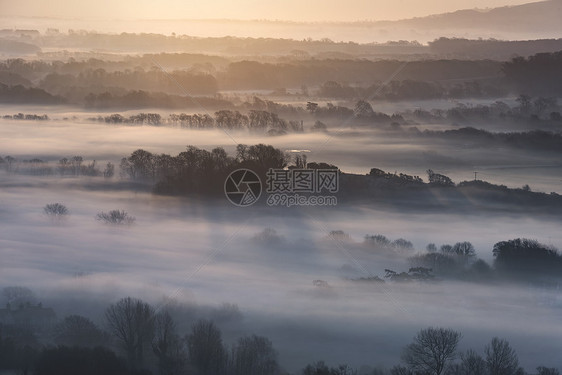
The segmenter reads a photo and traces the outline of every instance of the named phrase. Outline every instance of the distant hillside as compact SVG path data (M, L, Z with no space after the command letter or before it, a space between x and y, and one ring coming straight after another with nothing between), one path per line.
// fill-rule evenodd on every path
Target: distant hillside
M394 29L413 29L421 33L434 33L443 36L460 36L475 37L479 32L483 38L496 33L498 38L507 39L508 34L514 36L508 39L517 39L554 38L559 37L562 29L560 22L562 18L562 0L548 0L520 5L481 10L460 10L454 12L395 21L374 22L369 26Z

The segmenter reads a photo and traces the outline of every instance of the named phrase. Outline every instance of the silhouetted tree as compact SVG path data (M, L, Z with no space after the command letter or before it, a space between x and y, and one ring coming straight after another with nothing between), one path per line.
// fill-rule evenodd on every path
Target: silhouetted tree
M434 375L441 375L443 372L447 363L455 357L456 348L461 337L460 333L450 329L429 327L418 332L412 343L405 348L402 357L403 361L408 365L411 370Z
M125 210L112 210L108 212L101 212L97 214L96 219L106 224L117 225L130 225L134 223L136 219L128 214Z
M323 361L320 361L315 363L307 365L302 372L303 375L356 375L357 371L345 364L339 365L336 367L330 367L326 365Z
M142 368L145 354L147 346L149 347L154 335L154 313L153 308L142 300L126 297L108 307L105 313L106 322L110 331L118 341L125 352L127 356L129 367L132 369Z
M513 375L517 373L519 361L515 351L506 340L494 337L490 343L485 347L486 361L488 370L490 375Z
M220 331L212 321L200 320L192 326L191 333L186 337L189 361L199 375L221 375L225 373L227 360L227 353L223 343Z
M152 343L152 347L155 354L158 359L158 367L160 375L178 375L184 371L186 354L182 345L182 341L177 333L176 326L171 316L168 311L164 311L157 314L155 318L155 330L154 339Z
M433 185L444 186L453 186L455 185L452 180L448 177L444 175L435 173L433 170L429 169L428 168L427 172L429 180L429 183Z
M115 169L114 163L108 162L103 172L103 176L106 178L110 178L113 177Z
M474 246L470 242L464 241L466 242L458 242L454 244L451 250L461 261L463 264L467 264L476 257L476 252Z
M470 349L470 350L460 354L461 361L458 367L457 375L487 375L487 366L486 362L479 354L474 351Z
M562 268L562 256L559 255L557 249L542 244L535 240L517 238L519 239L504 241L496 243L493 248L494 265L498 270L510 273L514 275L523 276L542 274L546 273L555 274Z
M59 220L68 215L69 212L66 206L60 203L54 203L52 204L47 204L43 209L45 214L49 217L53 219Z
M279 367L277 363L277 356L270 340L264 337L254 335L240 338L234 346L232 350L232 367L235 375L276 375L279 371Z

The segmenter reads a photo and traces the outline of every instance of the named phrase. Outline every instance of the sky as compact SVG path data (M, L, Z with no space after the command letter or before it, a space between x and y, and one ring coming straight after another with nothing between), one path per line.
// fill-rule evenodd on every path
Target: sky
M8 16L58 17L88 19L97 18L128 19L133 18L142 19L259 19L314 22L319 21L393 20L449 12L461 9L481 9L534 2L530 0L426 0L422 2L418 0L348 0L344 2L340 0L283 0L277 1L265 0L212 0L202 1L170 0L157 1L141 0L98 0L94 1L58 0L49 1L33 0L0 0L0 15Z

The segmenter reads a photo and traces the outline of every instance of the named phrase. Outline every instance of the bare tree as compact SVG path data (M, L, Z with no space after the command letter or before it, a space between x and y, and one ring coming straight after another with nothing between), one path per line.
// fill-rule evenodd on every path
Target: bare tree
M184 368L185 363L184 359L185 355L182 341L177 333L176 324L168 311L163 311L156 315L155 320L155 333L152 345L154 353L158 359L158 364L160 375L174 375L182 373Z
M277 361L277 355L272 345L271 341L264 337L254 335L240 338L237 343L233 348L232 353L232 366L235 375L272 375L278 373L279 369Z
M509 375L516 374L518 367L518 357L514 349L509 344L507 340L494 337L490 343L485 347L486 361L489 372L490 375Z
M135 217L130 216L126 211L122 210L114 210L107 212L101 212L97 214L96 219L107 224L118 225L131 225L136 221Z
M50 218L51 218L55 220L59 220L65 217L69 214L68 208L64 205L60 203L52 203L54 204L49 204L45 205L43 209L45 214Z
M220 375L225 373L227 357L227 354L222 339L220 331L213 322L205 320L200 320L193 325L191 333L187 336L187 340L189 359L191 364L196 370L199 375Z
M454 359L457 346L461 337L460 333L450 329L429 327L418 332L414 338L412 343L405 348L402 357L403 361L407 364L412 371L436 375L442 374L448 361Z
M110 331L120 343L122 347L126 352L130 368L135 369L142 366L146 347L150 345L154 334L154 310L150 305L138 299L134 299L130 297L126 297L116 303L109 306L105 313L107 324Z
M486 362L479 354L472 350L469 350L464 353L460 353L461 363L450 366L447 370L447 375L487 375L487 369Z

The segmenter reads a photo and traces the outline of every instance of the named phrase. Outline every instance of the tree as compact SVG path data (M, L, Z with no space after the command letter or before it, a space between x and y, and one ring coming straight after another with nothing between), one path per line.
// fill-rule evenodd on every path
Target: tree
M60 345L90 347L103 346L108 343L108 338L105 332L100 329L89 319L85 317L77 315L71 315L64 318L63 321L55 326L55 342Z
M311 113L315 113L318 108L318 103L311 102L307 102L306 109Z
M114 163L108 162L103 172L103 176L106 178L110 178L113 177L115 169Z
M459 257L463 264L467 264L476 257L476 252L474 246L470 242L464 241L466 242L458 242L454 244L451 250L458 257Z
M220 331L213 322L205 320L200 320L192 326L191 332L186 338L188 350L188 357L192 366L194 367L199 375L216 375L225 374L227 355L222 339Z
M71 158L70 164L73 170L73 174L76 176L80 175L81 167L83 160L82 156L75 156Z
M232 350L232 366L235 375L273 375L278 373L279 369L276 352L273 348L271 341L264 337L253 335L240 338Z
M493 248L494 266L499 270L516 274L528 275L531 274L541 274L548 273L557 274L562 267L562 257L555 248L542 244L535 240L517 238L519 239L504 241L496 243Z
M459 375L487 375L487 369L486 362L479 354L472 350L469 350L464 353L460 354L461 361L458 366L456 374Z
M365 246L366 245L370 245L368 246L382 249L390 248L391 242L387 237L383 235L378 234L376 235L366 235L364 239Z
M146 349L151 343L154 333L154 310L150 305L138 299L127 297L109 306L105 313L106 322L110 331L115 337L121 345L127 356L130 369L136 369L142 366Z
M133 179L150 179L154 178L153 154L147 151L139 149L134 151L128 159L132 173L131 174Z
M5 298L10 305L16 306L22 304L30 303L35 303L36 299L34 292L30 289L26 287L16 286L3 287L2 293Z
M488 370L490 375L514 375L518 369L518 357L515 351L505 339L499 339L498 337L494 337L490 343L485 347L486 361Z
M528 114L532 108L532 104L531 97L527 95L523 94L520 94L516 100L519 104L519 111L523 114Z
M374 113L373 109L370 103L369 103L365 101L361 100L356 103L356 104L354 112L355 116L356 117L362 119L367 119L371 117Z
M435 173L433 170L429 169L427 171L429 182L429 183L433 185L444 186L453 186L455 185L453 181L447 176L441 174Z
M431 253L435 253L437 250L437 248L435 244L433 243L429 243L426 247L426 251Z
M49 217L53 219L59 220L63 218L68 215L69 212L66 206L60 203L55 203L51 204L47 204L43 209L45 214Z
M101 212L96 215L96 219L103 222L107 224L118 225L130 225L134 223L136 219L128 214L125 210L113 210L108 212Z
M458 332L450 329L429 327L425 329L420 330L414 338L412 343L405 348L402 357L403 361L407 364L412 371L416 371L433 375L441 375L443 372L448 361L454 359L457 346L462 334Z
M413 246L412 242L409 241L402 238L401 238L394 240L390 245L394 250L401 251L409 251L413 250Z
M317 120L314 124L311 129L311 131L318 132L326 132L327 130L327 126L322 122Z
M310 365L310 364L305 367L302 372L303 375L356 375L357 371L352 368L348 365L344 364L339 365L336 367L328 367L323 361L319 361Z
M155 333L152 345L153 351L158 359L158 364L160 375L174 375L182 373L184 368L184 349L180 338L176 331L176 325L168 311L163 311L156 315L155 320Z

